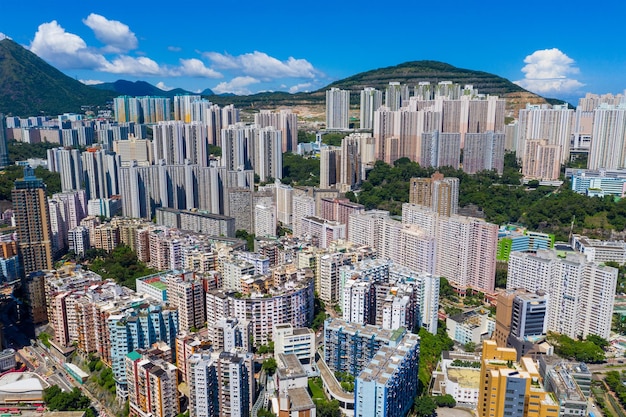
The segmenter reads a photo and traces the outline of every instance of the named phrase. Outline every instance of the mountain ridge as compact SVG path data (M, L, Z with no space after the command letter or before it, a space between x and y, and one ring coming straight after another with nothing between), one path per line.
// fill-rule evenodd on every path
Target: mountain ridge
M94 89L66 75L17 43L7 38L0 41L0 113L24 116L47 114L57 114L80 111L82 105L88 105L103 106L115 96L112 92L107 92Z
M0 40L0 113L23 116L77 112L85 105L105 107L115 97L121 95L141 96L152 95L171 97L177 94L196 94L180 88L167 91L161 89L145 81L118 80L114 82L88 86L64 74L25 48L9 39ZM227 95L216 95L209 88L199 94L220 105L231 104L246 109L298 106L323 105L325 100L325 90L334 87L352 90L352 105L359 104L358 91L365 87L371 87L383 90L391 80L412 86L423 80L435 84L440 81L450 81L461 84L472 84L480 93L498 95L505 98L515 112L529 102L536 104L547 103L545 98L529 92L502 77L485 72L458 68L444 62L424 60L407 62L392 66L365 71L337 81L310 93L263 92L245 96Z

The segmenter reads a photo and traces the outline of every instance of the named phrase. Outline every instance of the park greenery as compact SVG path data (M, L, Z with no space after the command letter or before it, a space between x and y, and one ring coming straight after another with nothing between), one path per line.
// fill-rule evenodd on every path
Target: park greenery
M420 339L420 357L419 368L420 394L428 387L431 376L440 358L443 351L447 351L453 349L454 343L448 336L446 331L445 322L439 321L438 326L437 335L433 335L424 328L420 328L419 333Z
M100 275L104 279L113 279L119 284L135 290L136 286L135 279L158 272L148 267L145 264L138 260L136 255L131 248L123 244L119 244L112 252L108 253L102 250L88 250L86 256L90 270Z
M116 392L114 376L111 368L107 366L97 357L90 353L89 357L89 361L86 365L91 373L91 377L95 378L95 382L102 388L113 394Z
M481 363L477 361L466 361L458 359L456 359L451 362L451 366L469 368L479 368L481 367Z
M272 375L276 372L277 368L277 362L275 358L274 357L270 357L270 358L264 360L263 365L262 363L262 368L268 375Z
M308 158L288 152L283 154L283 174L282 183L291 185L308 186L319 186L320 178L320 159Z
M10 140L7 147L10 162L23 161L32 158L47 159L47 150L59 147L61 144L48 142L32 143L28 143Z
M607 385L611 390L619 401L621 403L622 407L626 407L626 387L625 383L624 372L621 373L617 371L609 371L605 377L605 381Z
M46 404L48 409L52 411L68 411L91 410L90 415L94 415L93 410L90 409L91 402L90 399L82 394L79 388L75 387L70 392L64 392L57 385L53 385L43 390L43 399Z
M616 202L612 197L589 197L570 190L569 181L565 180L561 187L540 186L536 184L521 185L521 174L514 154L510 153L505 156L505 168L501 176L494 171L484 171L474 174L468 174L450 167L440 167L438 170L447 177L459 177L459 207L467 207L474 206L483 212L487 221L498 224L515 223L526 226L532 230L555 234L558 240L567 240L571 228L574 233L583 233L592 237L605 237L611 229L621 231L626 227L626 198ZM435 168L424 168L406 158L400 158L392 166L381 161L377 161L358 191L345 194L353 201L362 204L368 209L376 208L389 211L393 215L401 214L402 203L408 202L410 177L429 177L435 172Z
M22 166L11 165L0 172L0 200L12 200L11 192L14 187L14 183L15 181L24 177L24 171ZM58 173L49 171L42 167L37 167L35 170L35 176L43 180L47 187L47 194L48 196L61 191L60 174Z
M583 362L588 363L600 363L605 361L605 354L603 347L608 346L608 342L599 336L593 335L589 335L586 340L576 340L564 335L548 332L547 340L555 347L555 353L561 357Z
M325 321L328 316L325 309L325 305L323 301L319 297L316 292L314 300L314 317L311 328L316 331L323 327Z
M355 384L354 386L355 377L348 372L336 371L334 374L337 380L340 384L343 390L350 393L354 392Z
M243 229L238 229L240 230L236 230L235 237L238 239L244 240L249 251L254 251L254 247L255 235L256 234L250 233Z

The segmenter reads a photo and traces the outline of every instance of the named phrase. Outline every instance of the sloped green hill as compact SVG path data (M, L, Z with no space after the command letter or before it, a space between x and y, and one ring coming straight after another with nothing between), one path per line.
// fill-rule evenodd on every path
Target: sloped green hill
M9 39L2 39L0 43L0 113L24 116L47 114L57 114L65 112L79 112L82 105L103 106L117 95L113 92L98 90L88 86L64 74L37 56L20 45Z

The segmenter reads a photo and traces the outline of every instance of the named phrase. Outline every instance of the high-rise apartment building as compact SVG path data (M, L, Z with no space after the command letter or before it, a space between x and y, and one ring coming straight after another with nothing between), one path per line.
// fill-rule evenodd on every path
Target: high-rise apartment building
M182 331L187 331L193 328L198 328L203 327L206 321L205 294L202 279L195 279L195 274L191 272L178 274L172 273L167 275L167 301L174 307L178 309L178 328Z
M389 108L391 111L395 111L399 110L402 105L402 99L408 100L408 85L402 85L398 82L389 82L389 84L386 88L384 98L385 96L385 106Z
M255 219L254 224L255 236L260 237L271 237L276 236L277 225L276 214L276 208L273 204L268 206L264 205L259 205L257 204L254 209L254 213Z
M233 352L210 353L206 352L193 354L190 358L190 416L199 417L246 417L250 415L254 401L255 387L254 371L251 354Z
M283 132L272 126L268 126L257 130L255 139L256 143L254 149L254 172L258 175L261 182L265 182L271 179L282 179L282 162L281 139Z
M485 170L494 170L501 176L504 168L504 149L505 134L489 131L482 133L467 133L465 137L463 157L463 171L469 174L473 174Z
M549 298L547 294L541 291L535 293L529 292L524 289L506 290L508 291L499 294L497 299L496 326L492 338L498 346L515 348L517 355L517 360L533 351L535 337L546 334L547 324L547 313Z
M128 385L129 415L133 417L175 417L180 411L177 387L177 369L174 365L156 357L143 356L136 351L127 354L125 358L125 372Z
M62 148L55 148L47 150L48 169L53 172L59 172L60 174L62 191L69 191L82 189L83 177L83 172L80 153L78 149Z
M8 155L8 147L6 129L6 122L4 114L0 113L0 169L7 167L10 163Z
M363 135L359 134L352 134L343 138L341 145L341 155L339 163L339 171L337 179L337 183L346 190L352 190L353 188L361 183L362 173L362 169L360 149L360 145L363 141Z
M302 223L304 218L316 215L315 214L315 198L305 195L294 196L292 202L293 207L292 210L292 229L294 237L301 237L303 234L303 228Z
M559 150L558 154L560 158L557 163L559 166L569 160L570 154L570 145L574 116L574 110L568 108L568 104L562 105L535 105L527 104L526 109L521 109L519 113L518 132L518 142L519 156L524 160L527 150L526 145L527 141L534 140L546 140L547 144L556 146Z
M547 140L526 140L522 163L522 173L525 177L530 179L557 180L560 174L560 164L562 149L559 145L552 145L548 144Z
M261 128L272 127L277 130L281 131L281 144L279 153L290 152L294 152L297 148L297 126L297 115L290 110L281 110L278 112L274 112L267 110L261 110L260 113L255 114L255 124Z
M330 146L320 149L320 188L325 189L333 187L339 180L339 174L341 155L341 149L333 146Z
M445 216L449 216L458 212L459 179L452 177L446 177L437 171L429 178L411 178L409 185L409 203L427 207L439 214Z
M355 408L354 413L355 417L363 417L372 416L389 417L406 415L411 408L419 386L418 372L420 357L420 340L418 336L413 334L406 334L399 344L393 347L383 346L373 357L367 366L357 375L355 387Z
M626 164L626 104L621 104L617 106L603 104L594 110L593 129L590 153L587 168L593 170L602 169L600 168L609 169L625 168Z
M374 124L374 113L378 108L382 106L383 96L383 92L367 86L360 94L360 129L372 129Z
M519 252L512 252L509 259L507 289L523 288L529 291L544 291L549 297L547 313L547 330L567 335L572 338L587 337L591 333L607 339L610 332L616 282L617 278L617 269L593 262L587 262L584 255L573 253L567 255L566 259L560 259L554 251L540 250L535 254Z
M477 408L477 412L480 417L504 417L510 415L536 417L558 417L560 409L559 404L543 388L541 378L537 366L531 358L523 357L518 364L516 360L516 350L509 348L498 347L494 341L484 341L481 365L480 388Z
M19 253L23 266L23 274L44 270L52 270L52 235L51 231L49 209L46 198L46 186L41 179L35 177L33 169L28 165L24 170L24 178L16 180L12 192L12 197L14 216L16 222Z
M197 101L201 100L201 95L192 95L186 94L184 95L176 95L173 100L174 104L174 120L182 121L188 123L192 121L192 104Z
M332 88L326 91L326 128L330 130L347 130L349 127L349 117L350 95L350 90L341 90L337 88Z
M414 224L436 239L436 260L435 273L448 279L461 293L468 287L489 293L493 292L496 262L496 255L498 239L498 226L480 219L456 215L446 216L440 215L425 207L412 204L403 204L403 223Z

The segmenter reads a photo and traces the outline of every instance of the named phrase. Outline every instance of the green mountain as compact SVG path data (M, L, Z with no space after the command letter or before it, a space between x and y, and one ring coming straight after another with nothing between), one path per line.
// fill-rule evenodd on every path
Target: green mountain
M26 49L9 39L0 40L0 112L22 116L46 114L59 114L65 112L79 112L82 105L103 106L119 95L141 96L150 95L172 97L177 94L189 94L190 92L180 89L165 91L143 81L132 82L123 80L91 86L87 86L59 71ZM352 91L352 104L359 104L358 92L365 87L373 87L383 90L391 80L412 86L421 81L428 81L432 84L442 81L451 81L462 84L472 84L480 93L500 95L506 98L510 109L516 110L528 103L546 103L545 99L527 91L504 78L486 72L462 69L438 61L413 61L394 66L363 72L332 83L328 86L311 93L264 92L246 96L216 95L208 88L200 94L219 105L232 104L241 108L268 108L282 106L313 105L324 105L326 89L335 87Z
M412 87L422 81L427 81L433 84L443 81L451 81L464 85L469 84L478 89L479 93L503 96L508 93L523 92L527 91L521 87L504 78L485 72L458 68L443 62L425 60L408 62L394 66L364 72L332 83L328 86L315 92L319 94L332 87L357 91L367 87L371 87L383 90L390 82L395 81Z
M97 90L69 77L50 65L33 53L9 39L2 39L0 43L0 113L10 114L22 116L49 114L55 115L65 112L79 112L82 105L103 106L117 95L113 92Z
M120 95L137 96L149 96L172 97L176 95L197 94L180 88L169 90L163 90L145 81L134 81L118 80L112 83L106 83L98 84L91 86L97 89L114 91ZM213 91L207 88L200 95L212 95Z

